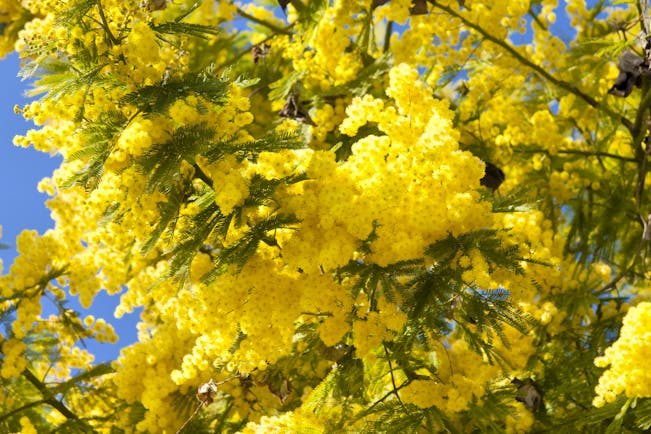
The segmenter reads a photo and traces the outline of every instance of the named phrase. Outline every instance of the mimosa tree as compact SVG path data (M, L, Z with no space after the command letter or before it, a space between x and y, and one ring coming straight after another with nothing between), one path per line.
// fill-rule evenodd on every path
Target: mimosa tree
M42 235L26 229L15 241L19 255L0 278L1 356L0 432L279 432L633 432L651 428L651 328L649 155L651 139L651 30L647 1L509 0L333 0L234 1L0 0L0 51L17 51L23 60L21 76L34 80L35 101L15 110L36 126L13 143L62 156L62 165L39 184L56 225ZM92 301L101 290L121 299L115 317L142 307L138 340L111 363L94 363L84 341L116 342L110 318L95 318ZM86 310L74 311L66 302L75 297ZM562 14L570 19L567 26L553 25Z

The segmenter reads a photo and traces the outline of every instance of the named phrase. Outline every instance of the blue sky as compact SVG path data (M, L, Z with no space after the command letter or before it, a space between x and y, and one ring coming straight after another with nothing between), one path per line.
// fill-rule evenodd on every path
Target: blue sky
M0 61L0 79L3 84L3 90L0 94L0 187L0 224L3 228L2 242L11 246L9 250L0 250L0 256L7 267L15 255L14 244L15 238L22 229L27 228L35 229L40 232L52 226L48 211L44 204L45 196L36 192L36 186L40 179L50 174L54 168L58 166L60 160L30 148L24 149L13 146L12 140L15 135L24 133L33 125L25 121L21 116L14 113L13 108L15 104L22 105L29 101L24 95L27 83L22 83L17 76L19 69L19 58L13 54Z
M25 121L23 117L14 113L13 108L15 104L23 105L30 100L24 96L29 87L29 83L23 82L17 76L20 64L17 54L13 54L0 61L0 81L3 85L0 95L0 225L2 229L1 243L9 245L9 249L0 249L0 257L3 262L3 273L8 273L10 265L17 254L15 247L16 236L24 229L33 229L41 233L54 226L49 211L44 204L48 196L37 191L37 184L44 177L50 176L53 171L60 163L61 159L35 150L31 147L26 149L14 146L12 142L14 136L23 134L34 125L30 122ZM70 306L82 313L82 317L90 313L98 317L102 317L114 326L120 339L117 344L99 344L87 341L87 348L96 355L96 361L104 361L116 358L121 347L136 341L136 314L127 315L119 321L113 317L113 310L119 301L119 297L111 297L102 291L95 300L90 310L85 312L74 298ZM46 315L53 310L44 302L44 314Z

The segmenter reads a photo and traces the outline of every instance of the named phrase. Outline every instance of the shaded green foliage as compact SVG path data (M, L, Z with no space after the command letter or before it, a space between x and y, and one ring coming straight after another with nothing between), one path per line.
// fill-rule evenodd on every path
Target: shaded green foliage
M147 116L156 113L163 113L176 101L190 95L195 95L203 98L207 101L216 104L221 104L225 102L228 94L229 80L225 77L216 77L212 71L208 69L196 74L183 77L174 76L168 80L163 80L155 84L143 87L126 95L121 99L120 103L134 105L141 113Z
M83 186L88 190L92 190L96 188L101 180L104 170L104 166L110 155L121 133L128 123L126 116L121 111L110 111L112 112L103 113L96 122L88 123L82 132L82 136L86 145L78 151L67 157L68 161L81 160L87 160L83 168L81 169L63 183L63 187L67 188L77 184Z

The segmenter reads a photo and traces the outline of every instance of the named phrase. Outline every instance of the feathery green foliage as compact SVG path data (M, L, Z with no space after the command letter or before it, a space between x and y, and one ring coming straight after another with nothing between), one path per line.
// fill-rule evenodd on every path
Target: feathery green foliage
M142 113L146 115L151 115L155 113L163 113L172 104L179 99L191 95L196 95L204 98L208 101L217 104L223 103L227 95L228 83L226 77L217 78L209 68L193 76L187 77L173 77L155 84L146 86L124 96L120 102L124 104L130 104L134 106Z

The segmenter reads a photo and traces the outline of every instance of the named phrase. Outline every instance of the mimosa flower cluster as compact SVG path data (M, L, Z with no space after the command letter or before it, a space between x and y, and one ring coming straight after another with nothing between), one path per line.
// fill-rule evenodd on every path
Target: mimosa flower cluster
M619 194L632 188L620 178L643 154L640 143L619 125L613 106L628 117L638 94L623 102L604 101L619 70L592 50L584 59L589 68L576 65L553 29L559 13L567 13L581 41L616 39L592 21L601 19L580 1L567 1L563 12L555 0L468 1L355 0L273 2L118 0L32 1L0 0L0 55L17 50L40 98L13 110L36 126L13 143L63 157L63 164L37 186L45 194L55 227L41 234L26 229L16 240L18 257L0 273L0 305L7 328L0 335L0 377L12 386L0 394L0 410L17 413L9 420L14 431L54 430L71 417L60 405L45 415L14 391L59 383L52 396L97 432L175 432L188 421L208 430L231 428L245 432L357 432L413 426L414 430L523 431L546 427L510 380L530 377L550 388L549 417L565 417L572 406L556 371L567 368L596 379L596 367L575 367L571 352L593 333L601 341L580 348L593 354L613 343L594 363L604 369L592 404L601 406L620 397L651 398L651 379L640 366L649 353L647 285L621 274L620 263L645 266L642 253L632 263L624 251L638 242L639 219L628 220L616 242L609 222L589 220L604 209L622 219L642 213L647 197L643 175L635 196ZM119 340L109 320L68 308L71 297L90 310L100 291L121 299L113 315L118 318L141 309L137 343L123 346L119 357L88 377L78 374L96 361L82 340L113 343ZM485 181L493 164L506 174L498 188ZM220 386L208 399L195 391L212 380ZM620 337L614 343L601 324L616 327L624 317ZM605 14L624 23L631 13L616 9ZM590 247L612 241L618 248Z
M600 407L607 403L614 401L618 395L623 394L629 398L640 397L651 397L651 377L648 370L644 369L644 365L651 355L651 348L649 344L651 337L651 303L643 302L638 305L629 309L624 319L619 338L611 347L607 348L604 355L595 359L595 364L599 367L607 368L601 377L595 390L597 394L594 400L594 405Z

